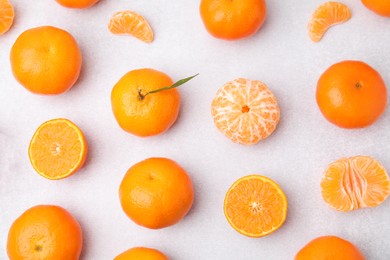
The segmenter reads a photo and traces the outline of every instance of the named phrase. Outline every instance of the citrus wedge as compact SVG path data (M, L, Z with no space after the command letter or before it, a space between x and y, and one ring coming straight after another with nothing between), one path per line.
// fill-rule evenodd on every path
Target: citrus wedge
M42 124L36 131L31 140L29 148L29 155L30 161L34 169L43 177L53 180L61 179L70 176L83 166L86 158L88 147L84 136L80 129L72 122L66 119L53 119Z
M316 42L320 41L323 36L330 27L334 25L343 23L347 21L351 18L351 13L349 8L344 4L337 2L326 2L318 7L312 15L311 19L308 26L309 35L312 41Z
M282 226L286 218L288 205L286 196L280 187L272 180L264 176L256 175L250 175L238 179L229 189L226 195L224 203L224 213L229 223L235 230L244 235L251 237L260 237L268 235L272 233Z
M357 157L343 158L330 164L326 170L321 181L322 195L325 202L331 207L337 210L345 212L361 208L378 206L380 204L390 195L390 179L384 167L376 160L367 156L355 156Z
M114 14L109 23L108 27L110 32L114 34L128 34L133 36L145 42L149 43L153 41L154 37L152 29L146 19L142 16L132 11L127 10L125 11L121 11Z
M13 23L14 17L14 9L12 5L9 0L0 0L0 35L1 35L7 32L11 27Z

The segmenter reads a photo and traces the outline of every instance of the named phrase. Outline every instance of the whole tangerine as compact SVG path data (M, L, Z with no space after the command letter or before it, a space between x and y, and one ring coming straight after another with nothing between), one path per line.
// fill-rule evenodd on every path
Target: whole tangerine
M173 84L171 78L164 73L153 69L145 68L131 71L124 75L116 84L113 88L111 94L111 101L113 113L120 127L124 130L132 134L142 137L146 137L156 135L164 132L170 128L175 122L178 116L180 107L180 94L176 88L190 80L197 75L182 79Z
M89 8L96 4L96 3L101 0L56 0L59 4L65 7L70 8L75 8L80 9Z
M80 73L82 62L82 57L81 52L77 43L73 36L64 30L50 26L44 26L25 30L17 39L11 49L10 58L12 70L15 77L27 90L37 94L60 94L65 92L71 88L77 80Z
M62 207L51 205L39 205L31 208L26 211L18 218L12 224L8 234L7 251L9 258L14 260L19 259L37 259L56 260L60 259L73 260L78 260L81 254L83 237L81 227L75 218L67 211Z
M129 169L121 182L119 190L119 195L122 208L128 217L139 225L152 229L159 229L173 225L180 221L189 211L193 202L194 194L192 182L189 176L181 166L171 159L163 158L150 158L136 164Z
M140 247L136 247L128 250L115 257L114 260L169 260L169 258L160 251L152 248Z
M390 2L387 0L361 0L364 5L370 10L374 12L379 15L386 17L390 17Z
M347 60L335 64L330 67L323 73L318 81L316 95L317 103L322 113L327 120L340 127L345 128L360 128L368 126L374 123L383 113L386 107L387 101L387 90L384 81L378 72L364 62Z
M295 257L295 260L317 260L321 259L344 260L365 260L365 257L360 251L357 247L350 242L341 238L334 236L323 236L315 239L311 241L300 250Z
M262 26L266 17L266 4L265 0L241 0L237 1L227 0L201 0L200 7L200 14L207 31L212 35L217 38L228 40L236 40L254 35Z

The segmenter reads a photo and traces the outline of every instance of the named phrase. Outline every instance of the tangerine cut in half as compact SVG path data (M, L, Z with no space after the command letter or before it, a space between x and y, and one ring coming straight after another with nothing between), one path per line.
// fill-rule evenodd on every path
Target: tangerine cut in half
M132 11L126 10L127 11L122 11L115 13L111 19L108 26L109 31L114 34L128 34L133 36L145 42L149 43L153 41L154 37L153 31L151 27L147 21L144 17Z
M325 202L331 207L337 210L345 212L355 210L360 208L373 207L377 206L383 202L390 194L390 179L384 167L376 160L367 156L357 156L353 157L340 159L330 164L326 170L321 181L322 195Z
M351 18L351 13L350 9L346 5L339 2L335 2L329 1L319 6L312 15L308 27L309 35L312 41L319 42L323 36L330 27L334 25L343 23L347 21Z
M0 0L0 35L1 35L7 32L11 27L13 23L14 17L14 9L12 5L9 0Z
M55 180L61 179L70 176L82 167L85 162L88 148L86 140L80 129L72 122L66 119L59 118L48 121L42 124L36 131L31 140L29 148L29 156L31 164L38 174L48 179Z
M264 83L257 80L251 80L240 78L227 83L220 88L212 102L211 109L211 113L216 127L226 136L234 142L249 145L255 144L261 140L267 138L275 130L280 118L280 110L276 98Z
M224 213L229 223L235 230L244 235L251 237L260 237L268 235L280 228L285 221L287 214L287 210L288 204L287 199L284 193L277 183L267 177L259 175L250 175L238 179L229 189L226 195L224 203Z

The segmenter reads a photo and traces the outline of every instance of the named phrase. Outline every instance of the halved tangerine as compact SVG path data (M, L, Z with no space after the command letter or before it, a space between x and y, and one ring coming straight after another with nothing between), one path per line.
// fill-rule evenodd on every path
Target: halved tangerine
M280 118L280 110L276 98L264 83L257 80L251 80L240 78L223 85L218 91L212 102L211 109L211 113L215 124L218 129L230 139L235 142L247 145L255 144L261 140L267 138L275 130Z
M259 175L250 175L238 179L229 189L226 195L224 203L224 213L229 223L235 230L244 235L251 237L260 237L268 235L272 233L281 227L285 221L287 214L287 208L288 206L287 199L284 193L277 183L267 177Z
M312 15L308 27L309 35L312 41L316 42L320 41L323 36L330 27L337 24L343 23L347 21L351 18L351 12L349 8L344 4L338 2L334 2L330 1L323 4L318 7Z
M345 212L361 208L378 206L380 204L390 195L390 179L384 167L376 160L367 156L354 156L356 157L343 158L334 162L329 165L324 174L321 182L322 194L324 201L331 207L337 210Z
M70 176L82 167L86 158L88 147L84 136L80 129L72 122L66 119L59 118L48 121L42 124L35 132L31 140L29 148L29 156L31 164L38 174L46 178L53 180L61 179Z
M125 11L121 11L114 14L109 23L108 27L110 32L114 34L128 34L133 36L143 41L148 43L152 42L154 38L153 31L146 19L142 16L132 11L127 10Z

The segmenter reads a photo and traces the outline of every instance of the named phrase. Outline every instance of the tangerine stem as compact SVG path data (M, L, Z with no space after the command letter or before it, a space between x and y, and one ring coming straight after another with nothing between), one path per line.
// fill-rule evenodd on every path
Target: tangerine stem
M180 80L169 86L164 87L148 92L144 94L140 93L143 91L140 89L138 91L139 97L137 97L141 100L143 100L147 95L155 93L162 91L167 90L178 87L184 84L193 78L199 75L199 73L194 75Z

